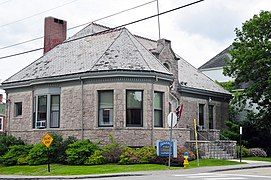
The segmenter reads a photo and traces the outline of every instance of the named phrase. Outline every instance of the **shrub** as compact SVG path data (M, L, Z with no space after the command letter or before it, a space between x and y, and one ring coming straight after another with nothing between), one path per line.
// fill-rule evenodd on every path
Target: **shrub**
M20 160L18 164L18 160L21 159L27 158L29 152L32 147L33 146L27 145L16 145L8 147L10 149L1 159L3 165L9 166L19 164L24 164Z
M75 142L69 145L68 144L68 148L66 151L67 158L67 162L70 164L77 164L75 165L84 164L85 160L92 155L94 151L99 149L97 145L93 143L88 140L79 140Z
M156 151L155 147L148 146L144 146L146 147L143 147L137 150L137 154L139 158L139 163L148 163L153 159L156 157Z
M128 164L132 164L139 163L139 158L136 152L136 150L129 147L125 147L123 150L122 155L121 153L119 164L123 164L121 165Z
M97 165L104 164L106 163L106 159L105 158L102 154L102 151L100 150L96 150L85 162L86 165Z
M154 147L145 147L133 149L129 147L125 147L120 157L119 165L120 164L133 164L144 163L148 163L152 161L156 156L156 151Z
M54 133L52 133L53 139L53 141L50 148L49 148L51 160L51 162L56 163L60 163L65 164L66 162L67 157L65 152L67 149L69 144L75 143L76 139L75 137L69 137L65 140L63 142L63 139L61 135Z
M242 157L249 157L250 155L249 149L245 148L247 147L242 146L241 151ZM238 158L240 155L240 146L236 146L236 151Z
M109 136L111 143L106 145L102 148L102 153L103 157L105 157L106 162L109 163L115 163L119 162L121 154L123 150L123 147L115 141L112 135Z
M188 152L189 154L189 161L191 161L197 158L196 157L196 156L192 151L185 147L177 147L177 158L171 158L171 165L179 166L183 166L184 158L183 156L184 152ZM151 160L151 163L160 164L162 164L167 165L168 163L168 157L161 157L157 156L157 157Z
M249 152L250 156L261 157L267 157L267 154L263 149L259 148L251 148L250 150L249 148Z
M18 139L13 136L9 135L0 134L0 156L4 155L9 149L9 146L18 145L24 145L24 142L22 140Z
M31 165L39 165L48 163L48 151L46 147L42 144L37 144L29 151L28 160L28 164Z

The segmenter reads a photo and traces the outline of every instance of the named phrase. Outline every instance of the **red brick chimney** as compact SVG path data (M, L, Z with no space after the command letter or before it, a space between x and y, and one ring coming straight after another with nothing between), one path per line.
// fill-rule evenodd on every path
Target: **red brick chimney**
M45 18L44 29L44 54L51 50L52 49L59 44L61 44L66 38L67 26L67 22L63 20L58 19L53 17L47 17Z

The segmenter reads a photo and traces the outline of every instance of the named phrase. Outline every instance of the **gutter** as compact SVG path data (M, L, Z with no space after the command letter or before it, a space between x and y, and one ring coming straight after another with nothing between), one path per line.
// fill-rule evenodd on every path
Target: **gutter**
M84 129L83 114L83 103L84 105L83 100L83 79L82 81L81 76L79 76L79 78L81 86L81 140L85 139L84 138Z

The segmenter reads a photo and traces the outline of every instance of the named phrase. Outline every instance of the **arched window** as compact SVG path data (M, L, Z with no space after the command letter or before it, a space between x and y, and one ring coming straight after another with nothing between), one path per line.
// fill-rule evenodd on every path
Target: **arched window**
M163 63L163 64L170 72L170 67L167 63Z

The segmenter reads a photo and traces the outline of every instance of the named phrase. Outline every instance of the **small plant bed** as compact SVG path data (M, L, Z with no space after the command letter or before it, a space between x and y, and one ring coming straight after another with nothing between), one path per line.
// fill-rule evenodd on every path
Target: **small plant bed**
M47 170L47 165L27 166L29 165L23 166L0 166L0 175L28 175L37 176L60 175L77 175L98 174L122 173L128 172L145 171L164 170L168 170L168 166L156 164L139 164L127 165L109 164L103 165L81 166L76 166L66 165L52 164L50 174ZM241 164L238 162L234 162L226 160L210 159L201 159L199 167L210 166L221 166ZM197 161L191 161L188 168L197 168ZM172 167L169 169L174 170L179 169L184 167Z
M266 161L271 162L271 157L246 157L242 159L248 160L259 161Z

